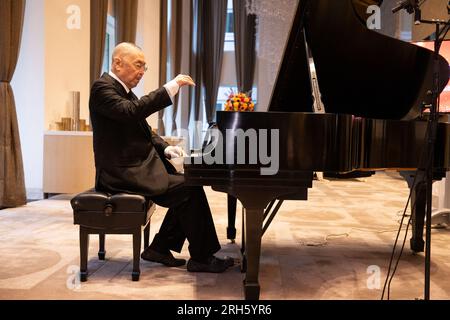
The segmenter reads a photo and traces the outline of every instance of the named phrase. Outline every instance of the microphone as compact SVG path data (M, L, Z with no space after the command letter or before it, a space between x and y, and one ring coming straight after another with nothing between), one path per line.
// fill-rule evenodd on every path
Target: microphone
M406 9L408 13L412 14L417 3L417 0L404 0L399 2L398 1L398 5L392 9L392 13L395 13L402 9Z

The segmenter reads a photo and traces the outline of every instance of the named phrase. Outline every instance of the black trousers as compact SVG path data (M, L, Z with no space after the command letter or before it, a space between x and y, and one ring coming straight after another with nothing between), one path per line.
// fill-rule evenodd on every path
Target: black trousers
M152 201L161 206L169 208L165 216L159 231L155 236L150 247L155 250L161 252L172 250L180 253L186 238L190 244L188 248L192 259L200 261L209 257L221 249L206 196L202 187L194 186L184 186L184 175L169 175L169 187L167 192L161 195L151 197Z

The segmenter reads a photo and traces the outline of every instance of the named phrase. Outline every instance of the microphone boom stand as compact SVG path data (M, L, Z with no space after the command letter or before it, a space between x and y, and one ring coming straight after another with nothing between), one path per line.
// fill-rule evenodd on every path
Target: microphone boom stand
M435 38L434 43L433 66L432 105L431 103L430 114L428 121L428 132L426 165L419 164L418 170L424 170L426 182L426 232L425 261L424 300L430 300L430 276L431 254L431 233L432 199L433 168L434 166L434 151L438 125L438 118L439 108L438 104L439 78L439 52L442 40L440 39L441 33L444 33L444 38L450 24L450 20L446 22L442 20L436 19L430 20L422 19L421 12L418 0L403 0L391 11L394 13L404 8L410 14L414 13L414 20L416 25L423 23L435 25ZM447 7L450 15L450 0ZM424 168L419 167L424 166Z
M430 112L430 116L428 122L428 130L427 153L427 162L425 167L426 175L426 230L425 263L424 297L424 300L430 300L430 277L431 255L431 230L432 208L432 187L433 179L434 157L434 152L438 126L439 105L438 104L439 78L439 51L443 39L440 39L441 32L450 24L450 21L445 21L436 19L430 20L422 19L420 9L417 3L414 7L415 15L415 23L418 24L422 23L435 25L434 53L433 74L432 101ZM441 25L443 26L441 31Z

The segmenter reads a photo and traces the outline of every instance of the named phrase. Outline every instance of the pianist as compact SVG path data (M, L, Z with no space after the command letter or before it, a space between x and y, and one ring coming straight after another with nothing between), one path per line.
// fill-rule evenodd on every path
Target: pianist
M210 209L202 187L188 187L184 185L184 177L177 174L166 158L182 156L181 148L169 146L161 137L153 133L146 121L148 116L172 104L172 100L182 86L195 85L188 75L179 75L162 87L138 99L131 90L138 85L147 69L144 55L140 48L130 43L121 43L113 50L111 73L105 73L93 83L91 90L89 104L92 125L96 172L96 189L107 192L115 193L122 192L142 195L149 198L158 205L169 208L165 216L159 231L155 236L151 244L141 255L142 259L163 264L170 267L178 267L184 265L187 261L173 257L171 251L180 252L186 239L189 243L190 260L187 265L187 270L193 272L223 272L234 263L231 259L220 259L214 256L220 247Z

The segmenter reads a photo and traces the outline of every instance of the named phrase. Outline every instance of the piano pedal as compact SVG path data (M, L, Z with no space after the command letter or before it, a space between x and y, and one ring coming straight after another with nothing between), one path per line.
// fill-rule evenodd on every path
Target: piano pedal
M323 178L323 173L321 172L314 172L313 175L313 180L321 181L325 178Z
M313 180L319 181L322 182L329 182L330 180L324 178L324 176L323 172L314 172L313 175Z

